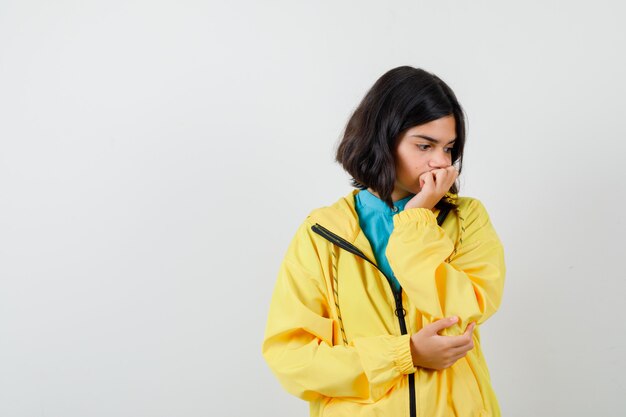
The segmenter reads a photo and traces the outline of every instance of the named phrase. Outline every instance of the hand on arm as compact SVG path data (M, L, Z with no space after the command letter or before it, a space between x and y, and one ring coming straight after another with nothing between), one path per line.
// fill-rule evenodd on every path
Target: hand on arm
M439 320L425 326L419 331L411 336L411 351L414 365L426 368L438 370L444 369L453 365L456 361L464 356L474 347L472 335L476 323L471 323L463 335L457 336L440 336L438 332L453 325L459 320L456 317Z

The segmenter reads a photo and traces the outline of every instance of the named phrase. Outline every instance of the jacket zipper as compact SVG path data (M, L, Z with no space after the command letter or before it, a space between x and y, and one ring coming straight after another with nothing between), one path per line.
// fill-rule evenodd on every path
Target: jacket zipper
M389 277L372 261L359 249L344 239L320 225L316 223L312 226L312 230L332 243L349 252L364 259L375 267L385 276L394 296L395 304L395 314L398 318L401 334L404 335L408 333L405 319L406 311L402 304L402 290L401 286L396 292L392 287ZM415 373L408 374L410 409L410 417L416 417L415 386Z

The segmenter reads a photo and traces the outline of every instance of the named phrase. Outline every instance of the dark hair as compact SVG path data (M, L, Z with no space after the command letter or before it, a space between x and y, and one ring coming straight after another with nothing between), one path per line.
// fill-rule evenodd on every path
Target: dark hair
M336 161L352 176L351 185L360 189L372 188L389 207L394 208L391 196L395 183L396 175L393 151L399 137L408 129L450 115L455 116L456 140L451 152L453 164L458 162L459 176L462 169L463 152L466 133L464 112L451 88L437 76L422 69L408 66L401 66L388 71L379 78L366 94L348 121L343 136L336 153ZM445 207L456 208L454 203L442 197L435 207L441 209ZM455 181L449 192L458 194L458 187Z

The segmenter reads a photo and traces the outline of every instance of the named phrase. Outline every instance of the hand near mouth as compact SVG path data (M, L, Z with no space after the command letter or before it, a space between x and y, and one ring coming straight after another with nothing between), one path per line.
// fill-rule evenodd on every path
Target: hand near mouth
M454 166L450 166L446 168L435 169L420 175L419 180L421 190L405 205L405 209L416 208L425 208L432 209L450 189L458 177L458 172Z

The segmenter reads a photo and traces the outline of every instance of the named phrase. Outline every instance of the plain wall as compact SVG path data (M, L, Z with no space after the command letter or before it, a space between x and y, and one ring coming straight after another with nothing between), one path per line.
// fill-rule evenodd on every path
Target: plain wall
M349 178L332 159L347 118L376 78L395 66L411 65L435 72L454 89L468 116L469 128L460 194L481 199L506 249L507 273L502 307L481 329L482 345L504 416L622 416L626 407L624 296L626 291L623 154L626 150L625 7L622 2L488 1L227 1L0 1L0 415L4 417L59 416L306 416L308 405L283 391L262 358L261 346L270 296L283 255L298 226L312 209L330 204L350 191Z

